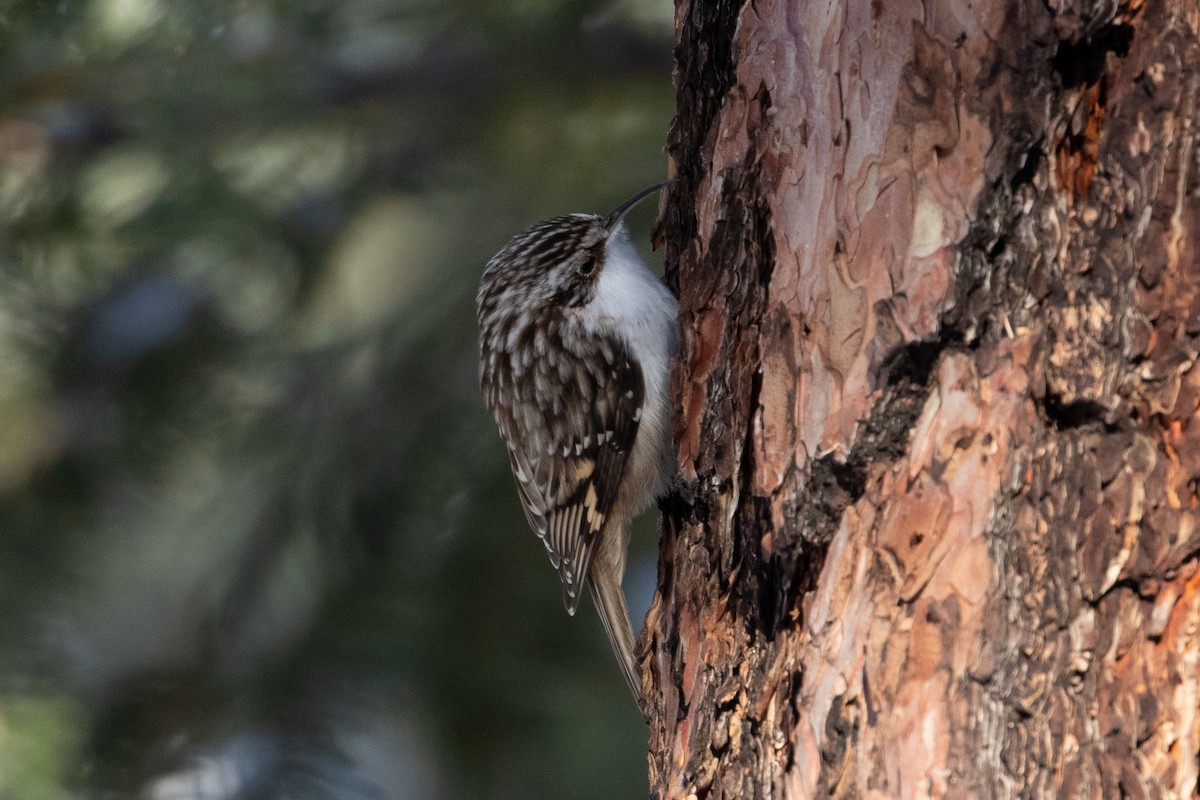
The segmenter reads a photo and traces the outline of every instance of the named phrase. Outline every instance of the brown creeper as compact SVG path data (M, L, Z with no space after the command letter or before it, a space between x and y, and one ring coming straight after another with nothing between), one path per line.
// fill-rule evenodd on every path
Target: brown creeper
M607 216L572 214L541 221L512 238L486 265L477 298L483 396L506 444L527 520L544 544L562 580L566 610L574 615L586 579L610 643L631 690L640 703L642 682L634 651L634 638L622 586L631 519L667 489L675 470L669 447L668 363L674 349L677 302L661 281L646 268L630 241L622 220L626 211L662 184L638 193Z

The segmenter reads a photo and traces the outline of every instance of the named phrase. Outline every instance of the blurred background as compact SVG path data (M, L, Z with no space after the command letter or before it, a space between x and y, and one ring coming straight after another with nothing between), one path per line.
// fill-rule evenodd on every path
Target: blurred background
M557 576L524 521L500 441L478 398L473 297L484 262L515 232L539 218L571 211L603 212L665 175L664 138L672 113L670 0L5 0L0 3L0 800L294 798L617 798L646 796L645 730L590 608L571 620L563 611ZM644 518L626 584L639 622L655 583L654 519ZM635 239L646 242L656 209L651 201L630 217Z

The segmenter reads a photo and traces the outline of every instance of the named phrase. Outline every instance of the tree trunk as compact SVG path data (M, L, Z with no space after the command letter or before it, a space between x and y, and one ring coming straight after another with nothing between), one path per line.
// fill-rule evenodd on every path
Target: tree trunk
M1200 366L1200 168L1196 105L1200 89L1200 15L1193 0L828 2L678 0L678 114L668 146L677 178L666 218L668 260L681 297L680 352L674 376L681 489L665 511L659 587L646 632L652 698L650 774L652 793L669 798L1184 797L1196 795L1200 734Z

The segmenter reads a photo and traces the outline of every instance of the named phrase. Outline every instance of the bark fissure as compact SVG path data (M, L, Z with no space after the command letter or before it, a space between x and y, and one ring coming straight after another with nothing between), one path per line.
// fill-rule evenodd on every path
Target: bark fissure
M1117 427L1107 420L1109 409L1095 401L1083 399L1065 402L1061 396L1048 393L1042 400L1040 405L1050 425L1060 431L1065 431L1094 426L1112 432Z
M1106 72L1109 53L1121 58L1128 54L1135 30L1129 22L1113 20L1102 26L1095 33L1075 41L1064 40L1060 42L1052 61L1054 68L1061 77L1064 89L1075 89L1088 84L1097 84Z

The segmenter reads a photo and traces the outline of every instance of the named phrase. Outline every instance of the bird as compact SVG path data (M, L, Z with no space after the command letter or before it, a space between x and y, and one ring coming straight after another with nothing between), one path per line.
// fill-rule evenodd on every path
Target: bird
M642 708L643 683L622 583L632 519L671 488L677 470L672 450L669 366L675 350L678 301L642 260L631 242L623 217L635 204L667 184L661 183L640 192L606 215L575 213L539 221L512 237L485 265L477 296L481 394L505 443L525 518L544 546L560 577L566 611L574 616L586 583L623 677Z

